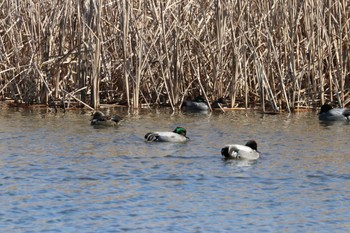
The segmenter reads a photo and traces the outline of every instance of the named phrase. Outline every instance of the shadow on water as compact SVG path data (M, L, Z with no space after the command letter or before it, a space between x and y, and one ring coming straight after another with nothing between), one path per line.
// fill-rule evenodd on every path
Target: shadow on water
M325 128L335 125L341 126L342 125L348 127L349 127L350 123L349 121L319 121L321 126L325 127Z

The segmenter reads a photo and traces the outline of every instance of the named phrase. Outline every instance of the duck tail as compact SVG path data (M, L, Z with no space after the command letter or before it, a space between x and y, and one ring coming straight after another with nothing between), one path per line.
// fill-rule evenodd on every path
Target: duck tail
M229 153L229 147L225 146L227 147L223 147L221 150L221 155L225 157L226 159L231 157Z
M345 108L342 114L349 120L350 114L350 108L346 108L346 110Z
M145 136L145 140L148 142L153 142L158 140L159 139L159 135L151 132L147 133Z

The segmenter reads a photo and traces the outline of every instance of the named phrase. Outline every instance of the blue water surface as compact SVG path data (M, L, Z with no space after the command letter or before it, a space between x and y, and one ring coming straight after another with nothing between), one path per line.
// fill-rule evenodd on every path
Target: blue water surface
M43 110L3 109L0 113L0 232L296 232L348 232L350 228L350 165L349 139L350 125L342 123L327 125L320 123L315 112L272 115L263 115L255 111L228 111L224 113L197 114L181 113L172 114L167 110L150 111L146 110L135 113L113 109L107 113L121 115L126 118L119 126L108 128L94 128L89 123L91 112L74 111L54 113ZM221 158L220 151L223 146L230 143L244 144L248 139L255 139L262 154L258 161L226 161ZM143 137L147 132L155 130L170 131L177 126L185 127L191 140L186 143L145 143Z

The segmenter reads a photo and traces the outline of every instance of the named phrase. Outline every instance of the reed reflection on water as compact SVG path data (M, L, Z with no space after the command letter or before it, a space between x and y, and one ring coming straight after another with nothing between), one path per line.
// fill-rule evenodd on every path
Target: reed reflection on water
M126 117L119 127L95 128L89 124L90 113L72 112L55 114L37 111L4 110L0 112L0 152L1 196L0 225L3 232L113 232L124 231L147 232L219 232L228 231L261 232L314 232L345 231L350 228L349 193L350 181L349 169L350 163L348 135L350 125L341 123L326 125L320 123L315 112L275 115L264 115L251 111L241 111L206 114L194 114L184 113L171 115L166 110L154 112L142 111L136 114L114 111ZM257 161L226 161L221 158L220 151L222 146L229 143L243 144L249 139L255 139L263 156ZM144 134L153 130L172 130L177 126L184 126L191 140L187 143L144 143Z

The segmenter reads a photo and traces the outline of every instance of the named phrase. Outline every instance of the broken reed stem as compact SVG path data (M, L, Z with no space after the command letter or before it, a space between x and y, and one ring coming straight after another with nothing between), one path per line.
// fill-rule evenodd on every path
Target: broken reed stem
M86 107L90 109L91 110L95 111L95 108L92 107L82 101L76 97L72 94L67 92L68 91L62 90L64 92L63 99L65 96L65 94L69 95L70 97L82 104ZM64 102L63 105L64 106L65 106Z
M98 107L99 103L123 101L137 108L145 103L156 104L160 101L175 110L184 100L202 94L210 103L222 96L231 100L231 106L268 108L276 111L284 109L291 113L294 108L316 106L331 101L342 106L350 103L350 64L349 47L350 12L346 0L329 0L321 2L315 0L269 1L265 2L244 0L236 4L219 0L211 2L175 1L114 1L110 0L100 1L52 1L25 0L21 1L2 1L0 12L0 98L9 98L30 103L46 103L48 98L63 99L62 89L71 92L87 86L83 91L75 93L85 100L90 94L91 106Z

